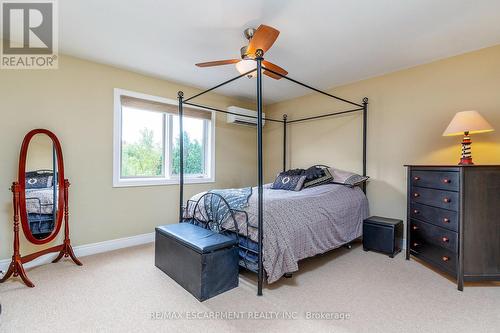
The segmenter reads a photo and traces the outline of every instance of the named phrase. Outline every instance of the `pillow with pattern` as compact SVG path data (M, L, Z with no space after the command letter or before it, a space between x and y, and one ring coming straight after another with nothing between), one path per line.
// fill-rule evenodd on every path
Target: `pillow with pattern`
M333 178L328 168L322 168L315 166L308 169L309 174L313 175L312 179L310 180L309 181L309 177L304 184L304 188L305 188L322 185L322 184L329 183L331 182Z
M306 177L305 175L288 175L285 173L280 173L275 180L271 187L271 189L276 189L294 191L300 191L302 188L304 184Z
M367 176L362 176L358 174L351 172L338 169L331 168L329 169L333 177L333 179L332 183L345 185L351 187L353 187L361 184L367 181L370 178Z

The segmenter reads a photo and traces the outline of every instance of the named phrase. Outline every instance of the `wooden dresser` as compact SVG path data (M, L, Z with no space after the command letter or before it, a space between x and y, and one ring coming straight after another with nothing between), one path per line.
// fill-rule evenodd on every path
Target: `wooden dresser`
M406 165L408 169L408 198L406 235L406 259L409 260L411 255L456 278L458 290L462 291L464 281L478 281L493 280L500 281L500 166L487 165L483 166L450 166Z

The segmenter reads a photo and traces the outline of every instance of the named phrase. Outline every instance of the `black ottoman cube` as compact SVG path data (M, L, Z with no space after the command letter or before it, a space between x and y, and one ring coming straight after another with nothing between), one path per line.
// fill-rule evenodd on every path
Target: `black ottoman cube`
M203 301L238 286L238 276L239 272L237 240L205 228L188 223L180 223L156 227L155 240L155 266L159 268L199 300Z
M364 220L363 225L363 248L366 252L370 250L387 254L392 258L401 251L403 242L403 221L401 220L376 216L372 216Z

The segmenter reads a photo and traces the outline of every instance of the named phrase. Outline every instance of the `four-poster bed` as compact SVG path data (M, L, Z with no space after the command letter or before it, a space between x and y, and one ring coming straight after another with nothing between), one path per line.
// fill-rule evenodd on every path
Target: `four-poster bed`
M313 91L354 106L352 109L298 119L289 120L285 113L282 120L265 118L266 121L283 123L283 172L286 168L286 150L287 126L296 123L324 118L337 115L358 112L362 112L363 129L362 134L362 162L363 176L366 176L367 116L368 100L366 96L361 103L350 101L320 90L291 78L269 68L263 66L263 57L264 53L262 49L258 49L255 54L256 68L185 99L182 91L178 91L179 123L180 134L183 132L183 106L187 105L205 109L220 113L231 114L236 113L191 102L195 98L207 93L250 74L256 72L256 88L257 116L252 118L257 118L257 129L258 177L256 208L257 232L256 242L258 247L256 250L258 259L255 271L258 275L258 288L257 295L262 295L262 290L264 277L263 256L263 241L264 237L263 220L264 215L263 198L264 185L263 176L263 160L262 125L263 121L262 78L263 71L284 79L309 89ZM180 145L180 198L179 221L182 222L186 217L188 206L184 207L184 144L181 134ZM234 215L242 212L229 206L228 210L234 221L233 231L238 239L241 235ZM209 193L212 204L215 196L218 205L229 205L222 196ZM195 209L199 209L200 197L194 205L192 220L200 222L195 215L204 213ZM240 247L248 252L248 237L245 242L239 242ZM215 215L209 215L203 226L210 228L211 226L208 220L212 220ZM230 230L222 226L224 221L215 221L218 229ZM249 223L247 213L243 212L247 219L247 232ZM365 193L365 182L362 187ZM222 214L226 219L228 214ZM201 197L207 199L206 194ZM355 206L361 211L360 206Z

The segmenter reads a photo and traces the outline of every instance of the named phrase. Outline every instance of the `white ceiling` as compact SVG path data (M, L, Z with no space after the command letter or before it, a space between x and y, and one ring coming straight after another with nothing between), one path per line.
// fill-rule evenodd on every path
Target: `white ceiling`
M350 0L301 0L204 0L197 1L123 0L59 0L60 22L60 52L197 87L207 88L238 74L233 65L209 68L198 68L193 64L199 62L239 57L239 49L246 41L241 32L247 27L256 27L262 23L273 26L281 31L279 38L265 58L287 69L291 77L323 89L386 73L500 43L500 0ZM265 102L279 101L308 93L305 89L284 82L269 79L264 82ZM250 97L255 96L255 86L252 80L245 78L217 91L226 95Z

